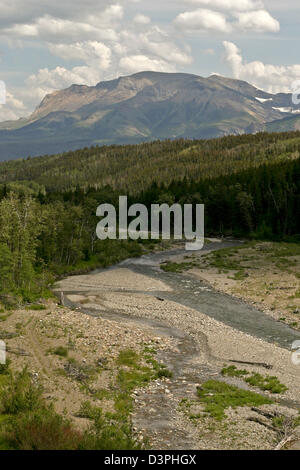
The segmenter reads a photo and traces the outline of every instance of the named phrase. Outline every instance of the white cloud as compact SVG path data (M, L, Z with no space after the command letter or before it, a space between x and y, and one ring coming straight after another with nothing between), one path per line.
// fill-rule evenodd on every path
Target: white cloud
M48 68L40 69L37 74L30 75L26 81L26 84L32 89L37 89L40 96L40 90L46 90L41 93L46 94L58 89L62 89L74 84L80 84L93 85L99 81L101 77L101 71L88 66L77 66L67 70L65 67L59 67L49 70Z
M24 112L25 108L24 103L19 99L14 96L11 92L7 90L6 93L6 104L4 105L0 105L0 121L13 120L17 119L20 115L20 113Z
M234 77L234 78L244 80L254 85L271 93L287 92L287 93L292 91L293 82L300 78L300 64L297 64L289 66L281 66L269 64L264 64L263 62L259 61L248 62L244 61L240 50L234 43L225 41L224 43L225 51L225 61L229 66Z
M119 65L121 69L125 73L136 73L142 71L147 71L168 72L175 72L176 68L173 65L162 59L152 59L147 56L143 55L134 55L130 56L121 58Z
M255 9L259 9L263 7L263 2L259 0L186 0L186 3L201 5L204 5L210 8L217 9L225 10L242 11L247 11Z
M206 9L201 9L201 8L194 11L185 12L178 15L175 20L175 24L184 30L212 30L220 32L227 33L231 31L231 26L227 23L226 16L221 13Z
M25 105L18 111L14 106L13 115L28 115L47 93L67 87L74 83L81 84L94 85L102 80L115 78L121 74L144 70L167 71L174 71L192 62L190 48L180 45L173 28L161 28L151 23L151 19L141 12L125 16L125 11L130 2L126 0L85 0L84 9L80 0L65 0L64 2L27 0L24 8L24 0L0 0L1 15L0 22L0 38L11 46L31 47L35 44L47 48L52 55L58 58L56 67L41 67L25 79L25 86L14 89L14 95ZM67 65L72 61L72 66Z
M118 35L115 30L105 23L101 25L100 18L98 24L95 17L93 20L96 24L96 25L86 22L79 22L53 17L48 15L44 15L36 20L36 22L31 24L16 24L8 28L3 29L2 33L9 36L26 39L31 37L46 41L53 42L63 41L68 42L72 42L79 39L84 40L93 39L116 40L118 39Z
M175 44L171 41L167 34L166 34L157 27L154 27L143 33L139 35L139 42L140 46L147 54L157 56L164 59L164 60L172 63L175 65L184 65L192 63L192 58L190 54L190 48L186 48L186 50L182 50Z
M242 66L242 58L240 52L240 51L237 46L233 43L232 42L224 41L223 44L225 48L225 59L226 63L230 66L234 78L240 78L240 74Z
M114 4L108 0L85 0L83 5L82 0L66 0L62 1L48 0L0 0L0 9L1 13L0 20L0 24L8 26L15 24L24 24L32 22L45 15L45 11L50 16L65 19L81 21L83 17L94 16L100 16L108 22L117 17L122 18L123 5L127 6L130 0L119 0Z
M151 23L151 19L149 17L142 14L137 14L133 19L134 22L141 25L146 25Z
M60 57L66 60L76 60L83 61L89 64L97 66L103 70L107 70L111 64L111 56L112 54L110 48L105 45L104 43L95 41L88 41L84 42L78 42L71 44L50 44L49 49L52 54L58 57Z
M278 32L280 29L280 23L275 19L265 10L257 10L259 11L244 12L235 14L238 20L238 27L243 30L249 30L257 32Z
M200 31L207 30L214 30L218 32L225 33L233 31L273 32L278 32L280 29L280 24L276 19L272 17L270 13L263 8L263 3L259 1L247 0L188 0L189 3L208 6L213 9L205 9L201 8L191 11L187 11L178 15L175 20L175 24L188 31L196 30ZM216 9L222 11L215 11ZM256 8L261 7L261 9Z
M274 32L279 30L279 23L266 10L262 0L193 0L156 2L162 11L160 27L145 13L149 13L149 3L144 0L85 0L84 5L81 0L0 0L0 41L13 51L13 47L23 47L26 54L37 49L46 48L52 54L53 66L46 63L39 67L35 66L34 52L31 59L32 71L30 76L24 79L26 85L11 88L8 103L0 109L0 120L13 118L29 114L46 93L69 86L73 83L93 85L102 80L115 78L121 74L132 73L146 69L150 70L172 72L184 70L193 62L191 50L185 42L190 32L211 35L216 32L226 37L231 32L246 33L250 31L261 31ZM242 74L241 70L245 65L238 50L231 49L231 59L227 59L236 75ZM214 51L209 44L200 44L200 51L204 54L213 55ZM180 12L183 4L193 10ZM40 52L37 61L41 62ZM167 13L171 15L168 20Z

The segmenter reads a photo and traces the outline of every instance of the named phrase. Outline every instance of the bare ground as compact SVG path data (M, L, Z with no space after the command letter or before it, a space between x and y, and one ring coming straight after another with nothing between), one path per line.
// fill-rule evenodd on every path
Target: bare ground
M146 346L155 347L158 360L165 363L173 373L173 377L157 379L148 386L134 391L133 427L141 439L146 437L152 449L273 449L289 430L272 428L272 421L249 407L227 408L225 421L218 422L203 412L203 407L197 399L196 389L209 379L221 380L244 389L250 389L241 379L224 377L220 373L223 366L228 365L234 360L269 364L273 368L270 372L259 366L243 365L242 369L276 377L289 388L285 393L275 397L275 404L261 406L264 413L278 413L287 419L298 416L300 381L299 368L291 363L289 351L236 330L192 309L168 300L163 301L155 296L155 291L168 292L171 288L160 280L137 274L123 267L96 274L69 277L57 286L57 292L64 292L66 306L59 306L52 301L45 304L46 310L19 310L11 313L0 325L0 331L17 333L17 337L7 340L13 368L20 368L27 364L32 375L43 384L47 400L53 403L57 411L71 418L79 428L86 428L88 420L76 417L81 404L88 399L106 411L112 411L115 403L105 394L101 396L95 392L109 391L118 369L116 362L119 352L130 349L141 354ZM289 288L294 295L298 288L296 276L289 273L287 277L275 273L272 266L260 266L257 260L253 260L253 272L247 267L248 279L240 280L228 279L232 273L219 273L215 267L195 268L190 273L209 282L216 288L259 304L277 318L277 310L269 307L277 301L281 311L285 308L286 300L279 286ZM70 358L84 371L91 371L88 382L78 380L66 372L65 366ZM271 299L266 291L263 304L258 286L263 282L273 286ZM68 357L59 356L54 352L59 346L67 349ZM299 448L297 434L288 446ZM27 356L16 354L21 351L26 352ZM263 393L252 386L251 391ZM174 257L174 261L179 262L184 259Z

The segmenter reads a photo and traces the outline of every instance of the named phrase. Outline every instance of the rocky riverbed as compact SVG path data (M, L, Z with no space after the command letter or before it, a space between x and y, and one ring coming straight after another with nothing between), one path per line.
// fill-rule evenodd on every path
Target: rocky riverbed
M259 414L250 407L227 408L225 421L217 422L204 414L196 398L197 387L208 380L219 380L246 390L256 390L237 377L225 377L221 373L223 366L241 362L247 362L241 367L251 373L265 374L274 376L289 389L285 392L271 397L270 391L263 394L273 399L275 404L262 406L266 413L288 417L298 415L300 380L299 368L291 363L290 342L298 337L297 333L245 304L228 296L220 297L212 288L188 276L161 272L160 265L163 261L176 259L181 254L175 250L168 253L149 255L137 260L129 260L116 267L82 276L72 276L60 282L56 288L58 295L63 292L66 307L91 316L117 324L127 324L130 331L147 331L150 337L159 338L166 346L157 351L157 356L173 373L173 377L154 381L150 386L136 390L134 396L133 425L140 436L148 438L151 448L166 449L224 449L272 449L283 434L268 422L262 423ZM222 245L210 242L206 250L218 249ZM131 344L134 348L140 339L131 333ZM268 365L272 370L267 372L263 365ZM116 342L123 340L118 335ZM216 314L214 319L214 305Z

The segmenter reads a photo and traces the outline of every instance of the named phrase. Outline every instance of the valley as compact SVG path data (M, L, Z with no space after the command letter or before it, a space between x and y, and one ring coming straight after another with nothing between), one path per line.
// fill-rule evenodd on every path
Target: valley
M282 440L287 448L298 448L299 433L298 429L298 391L300 386L298 368L291 361L290 343L300 337L300 333L275 320L259 310L231 297L218 294L209 283L196 280L198 268L180 275L181 266L185 271L187 260L184 249L178 244L167 251L146 254L142 257L124 261L114 267L64 279L55 286L56 295L64 304L59 306L51 300L35 308L12 312L2 319L1 330L13 336L8 342L15 371L27 363L33 375L44 387L44 395L57 411L70 419L74 426L84 432L93 422L96 411L101 409L104 419L110 420L111 426L117 426L118 420L132 427L133 439L150 449L274 449ZM233 241L207 240L204 250L193 256L193 263L226 251L246 252L250 249ZM218 405L218 389L221 385L237 395L234 403L223 404L224 412ZM215 395L215 409L208 408L200 391L207 388L211 396ZM261 389L258 380L267 382L268 377L272 377L273 385ZM252 254L259 253L261 245L251 245ZM169 265L177 267L176 272L159 268ZM247 322L247 315L257 315L257 321ZM243 378L245 374L253 377L248 385ZM26 351L29 358L16 354L18 351ZM206 271L202 268L202 280Z
M101 464L135 468L159 465L203 465L203 456L234 457L266 454L284 458L300 447L300 129L299 3L294 0L185 0L181 1L109 0L68 1L0 0L0 437L0 451L55 451L67 451L68 458L87 460L87 450ZM39 458L40 452L11 452L12 456Z
M202 141L175 140L130 146L94 147L56 155L0 163L0 339L7 344L8 363L0 368L0 448L7 449L112 449L121 450L156 449L299 449L299 367L292 362L291 344L300 338L299 319L299 217L299 156L300 142L298 132L234 136ZM205 204L205 248L199 252L184 251L184 243L172 240L99 240L94 232L99 221L95 211L100 204L108 203L118 207L120 195L128 195L128 205L142 202L148 210L152 204Z

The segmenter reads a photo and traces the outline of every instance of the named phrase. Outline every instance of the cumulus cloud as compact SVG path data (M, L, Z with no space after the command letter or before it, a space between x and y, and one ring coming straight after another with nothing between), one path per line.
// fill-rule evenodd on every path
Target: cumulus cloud
M24 86L11 88L7 104L0 109L0 120L11 119L29 114L46 93L69 86L73 83L93 85L102 80L114 78L122 74L138 72L144 70L171 72L186 70L193 61L191 48L185 43L190 32L202 34L216 32L226 38L229 33L247 34L248 31L277 32L280 26L277 20L268 13L262 0L185 0L181 2L166 2L166 8L159 26L145 13L149 11L147 0L85 0L83 8L82 0L66 0L62 1L50 0L0 0L0 40L3 46L24 48L25 54L37 47L49 51L53 55L50 68L47 63L35 68L35 62L32 58L32 73L26 78ZM226 59L236 77L243 76L244 67L251 64L245 64L238 49L227 45ZM209 45L201 44L200 50L205 54L213 55L214 51ZM168 18L165 13L170 11L173 16ZM142 9L147 2L147 10ZM183 3L185 8L181 10Z
M133 21L138 24L142 25L146 25L150 23L151 23L151 19L147 16L142 14L138 14L134 17Z
M211 10L198 8L198 10L185 12L178 15L175 20L175 24L181 28L185 30L196 30L200 31L207 30L212 30L220 32L227 33L231 31L231 26L227 23L226 16L220 12L216 12Z
M65 0L65 2L26 0L26 8L24 8L24 0L0 0L1 15L0 22L0 39L16 46L30 47L34 44L47 48L52 55L57 58L58 66L41 68L30 75L25 81L25 86L14 90L14 95L25 104L18 110L11 102L6 105L6 112L11 116L29 114L45 95L55 90L65 88L74 83L81 84L94 85L102 80L114 78L121 74L149 70L172 72L192 62L191 50L179 42L172 28L160 28L152 23L150 18L142 13L131 10L131 18L126 10L131 1L125 0L85 0L84 9L80 0ZM133 4L139 0L131 0Z
M49 48L51 53L56 56L62 58L66 60L76 60L83 61L92 65L97 66L103 70L107 70L111 64L111 58L112 54L110 48L105 45L104 43L96 41L88 41L84 42L78 42L71 44L50 44Z
M77 66L70 69L58 66L58 67L49 70L48 68L40 69L37 74L33 74L28 77L25 84L31 89L35 89L38 96L40 97L54 90L65 88L73 83L78 84L84 84L91 85L98 81L101 75L101 71L95 70L87 66Z
M276 32L280 31L280 23L267 11L263 9L263 5L261 1L245 0L238 1L234 0L188 0L189 3L205 5L213 9L207 9L199 8L195 10L183 12L176 17L175 24L188 31L199 30L197 31L208 30L214 30L218 32L225 33L232 31ZM257 9L257 7L262 7L261 9Z
M199 5L204 5L210 8L216 9L236 11L246 11L263 8L263 2L259 0L186 0L186 3L194 4Z
M149 54L162 58L166 61L176 65L186 65L192 63L192 58L190 54L190 48L183 49L179 47L171 41L167 34L162 31L156 27L154 27L143 33L138 36L140 47Z
M225 48L225 59L226 63L230 66L234 78L240 78L240 74L243 60L239 49L234 43L226 41L224 41L223 44Z
M37 19L45 15L45 11L50 16L63 19L76 20L82 20L83 16L92 16L103 15L104 10L108 22L112 17L119 16L122 8L129 3L135 3L135 0L119 0L114 4L106 0L85 0L83 5L82 0L66 0L62 1L46 0L0 0L0 9L1 13L0 20L0 24L8 26L15 24L24 24L33 22Z
M6 104L0 105L0 121L13 120L17 119L20 115L20 113L24 112L25 108L24 102L14 96L8 89L6 92Z
M257 32L278 32L280 29L280 23L275 19L265 10L259 10L257 11L252 11L248 12L236 13L236 16L238 20L238 27L244 30L249 30Z
M225 61L229 66L232 74L234 78L247 81L259 88L267 91L271 93L288 92L292 91L293 84L300 76L300 64L297 64L289 66L281 66L270 64L266 64L260 61L246 62L243 58L240 50L234 43L225 41L224 43L225 53Z
M125 73L135 73L140 71L144 71L171 72L175 72L176 68L172 65L166 61L162 59L152 59L147 56L143 55L134 55L121 58L119 65L121 70Z
M107 18L112 15L112 11L108 12L104 11L103 15L94 16L90 19L86 18L86 21L74 21L67 19L53 17L49 15L45 15L39 18L33 24L15 24L8 28L2 29L2 34L16 38L21 38L25 39L30 37L51 42L55 42L64 40L66 42L72 42L80 37L81 40L88 39L118 40L118 35L114 29L112 28L113 22L109 22ZM113 17L116 21L120 19L121 9L114 12L120 14Z

